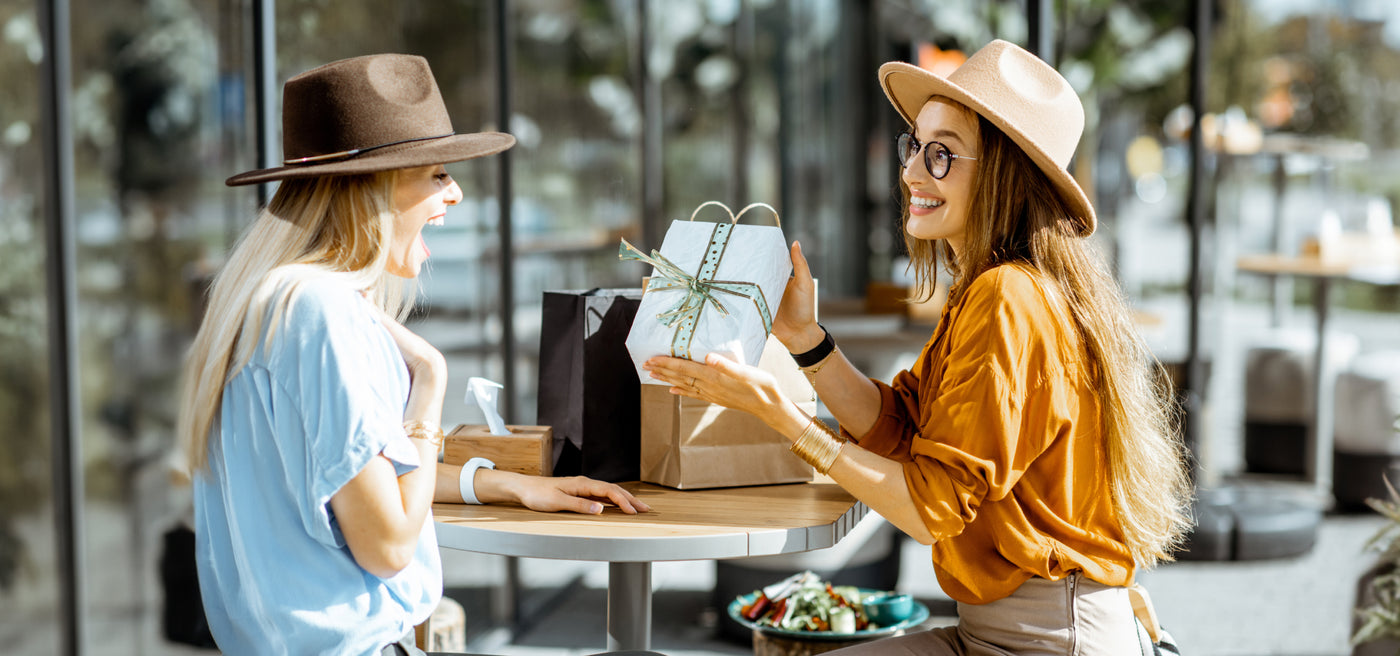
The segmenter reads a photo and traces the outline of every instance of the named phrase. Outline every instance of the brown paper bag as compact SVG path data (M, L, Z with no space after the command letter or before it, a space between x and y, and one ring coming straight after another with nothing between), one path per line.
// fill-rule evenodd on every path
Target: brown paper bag
M790 441L749 413L670 394L667 386L641 384L641 477L643 481L681 489L694 489L812 481L814 470L790 451ZM770 334L758 366L778 377L780 389L810 415L815 415L817 402L814 390L783 345Z

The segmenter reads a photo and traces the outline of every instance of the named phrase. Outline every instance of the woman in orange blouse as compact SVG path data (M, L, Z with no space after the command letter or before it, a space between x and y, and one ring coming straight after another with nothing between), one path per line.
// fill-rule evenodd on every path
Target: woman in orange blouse
M795 270L772 331L791 350L842 429L840 437L798 409L763 371L713 355L703 364L665 357L647 362L653 376L673 385L672 392L749 411L794 440L794 451L930 550L940 585L959 605L959 626L895 638L852 652L940 654L1072 654L1083 656L1137 654L1142 647L1130 597L1136 571L1168 559L1187 529L1190 489L1182 452L1149 353L1136 334L1126 305L1108 269L1082 240L1095 229L1095 211L1067 168L1083 129L1083 106L1057 71L1010 42L994 41L945 78L899 62L882 65L879 76L887 96L911 127L897 141L906 209L904 231L921 297L930 297L940 258L955 277L937 330L916 362L888 384L866 378L849 363L814 317L811 274L797 244L791 249Z

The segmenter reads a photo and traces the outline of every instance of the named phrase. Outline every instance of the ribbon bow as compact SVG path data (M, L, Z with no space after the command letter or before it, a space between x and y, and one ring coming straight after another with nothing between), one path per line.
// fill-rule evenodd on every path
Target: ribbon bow
M761 289L757 284L743 281L718 281L713 279L734 224L716 224L706 254L696 275L689 274L655 249L647 255L622 238L619 248L619 259L641 261L654 266L657 275L648 284L648 291L684 290L685 294L668 310L656 316L667 327L677 326L671 349L672 356L690 358L689 348L698 320L706 305L710 304L725 317L730 313L716 294L726 294L751 300L760 313L766 334L772 331L771 314Z

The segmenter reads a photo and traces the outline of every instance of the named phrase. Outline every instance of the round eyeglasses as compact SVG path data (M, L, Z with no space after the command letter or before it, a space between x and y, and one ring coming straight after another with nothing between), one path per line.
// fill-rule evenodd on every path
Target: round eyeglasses
M903 132L897 139L896 155L902 168L907 168L910 159L922 150L923 154L923 162L929 174L936 179L942 179L949 173L953 159L964 159L974 161L978 158L953 154L944 143L936 141L921 143L911 132Z

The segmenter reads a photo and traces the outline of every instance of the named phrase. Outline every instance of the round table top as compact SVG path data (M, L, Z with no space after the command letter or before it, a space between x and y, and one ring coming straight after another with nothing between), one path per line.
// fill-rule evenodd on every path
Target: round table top
M1272 254L1241 256L1236 263L1236 269L1254 273L1330 278L1345 278L1381 284L1400 282L1400 261L1372 260L1360 260L1337 257L1322 257L1315 255L1292 256Z
M621 485L651 507L653 511L630 516L609 505L600 516L537 512L516 506L435 504L433 510L439 546L461 550L525 557L616 562L637 562L720 559L799 552L834 546L869 510L835 483L812 483L699 490L679 490L651 484L634 482Z

